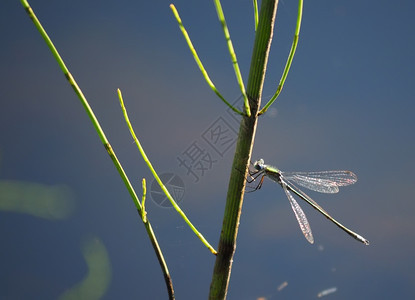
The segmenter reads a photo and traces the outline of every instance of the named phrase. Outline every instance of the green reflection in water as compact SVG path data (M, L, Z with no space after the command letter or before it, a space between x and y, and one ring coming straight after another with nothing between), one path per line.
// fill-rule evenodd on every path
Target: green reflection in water
M64 185L49 186L40 184L25 182L4 180L0 182L0 210L29 214L38 217L54 220L67 218L74 211L75 205L74 197L70 188Z
M64 292L59 298L59 300L92 300L99 299L104 295L107 290L111 280L111 267L108 254L104 245L98 238L93 238L84 243L82 251L88 268L88 272L84 279L73 287Z

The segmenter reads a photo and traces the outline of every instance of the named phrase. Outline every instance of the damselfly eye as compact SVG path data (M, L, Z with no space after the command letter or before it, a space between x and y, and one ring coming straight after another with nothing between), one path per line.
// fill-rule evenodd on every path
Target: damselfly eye
M254 165L252 166L257 170L261 170L261 166L260 166L258 161L255 161Z
M263 169L264 167L264 160L262 159L255 161L254 165L253 165L255 169L259 171Z

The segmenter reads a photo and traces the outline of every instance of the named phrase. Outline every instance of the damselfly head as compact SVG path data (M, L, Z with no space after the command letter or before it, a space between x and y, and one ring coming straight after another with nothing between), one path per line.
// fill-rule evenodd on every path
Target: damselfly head
M260 160L255 161L254 165L253 165L255 169L259 171L263 170L264 166L264 160L262 159L258 159Z

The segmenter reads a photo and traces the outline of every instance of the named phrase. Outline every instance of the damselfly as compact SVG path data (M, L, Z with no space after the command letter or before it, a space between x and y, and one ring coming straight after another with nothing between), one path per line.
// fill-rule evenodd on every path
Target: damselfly
M260 189L263 183L264 178L267 177L281 185L290 203L300 227L305 237L312 244L314 240L310 226L305 214L295 199L292 194L293 193L302 199L348 234L357 240L369 246L369 241L346 227L333 218L320 206L306 194L294 185L293 182L308 189L322 193L337 193L340 186L345 186L353 184L357 181L357 177L353 172L347 171L332 171L310 172L283 172L275 167L265 164L263 158L254 163L254 167L255 171L249 171L251 182L261 177L260 181L254 190Z

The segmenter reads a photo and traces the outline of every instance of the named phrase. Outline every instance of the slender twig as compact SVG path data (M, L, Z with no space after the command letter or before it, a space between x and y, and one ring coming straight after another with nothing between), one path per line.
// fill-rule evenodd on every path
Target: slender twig
M253 0L254 14L255 32L257 30L258 20L258 7L257 0Z
M142 180L142 189L143 191L141 204L142 206L141 216L144 223L148 222L147 221L147 213L145 208L146 192L146 181L144 177Z
M251 111L248 98L245 90L245 86L242 77L237 60L236 54L232 43L227 25L220 1L221 0L216 0L214 1L218 16L218 17L223 29L226 41L228 46L229 54L230 54L236 77L241 92L244 99L245 111L246 114L249 118L251 115Z
M118 94L120 102L124 115L127 124L129 128L131 134L143 158L150 170L154 177L169 200L172 205L196 235L202 242L213 254L217 253L216 251L190 221L185 214L177 204L173 198L168 190L162 182L147 156L144 151L137 137L131 124L125 107L120 89L118 89Z
M210 87L215 93L227 106L240 115L244 115L245 114L236 108L225 99L217 89L213 82L211 80L198 55L184 26L179 15L177 10L173 4L171 4L170 7L178 23L179 27L182 32L182 33L195 60L203 76Z
M142 216L142 207L136 193L129 180L121 164L115 154L93 111L78 85L66 66L60 55L46 32L37 18L29 4L26 0L20 0L23 6L36 27L45 41L62 70L65 76L77 95L97 132L100 139L108 153L125 185L135 205L140 216ZM174 299L174 293L173 286L167 266L153 230L147 218L145 223L143 222L155 252L164 275L165 281L170 299Z
M211 283L209 299L225 299L227 292L232 266L233 258L236 247L236 241L242 206L248 168L253 145L258 117L257 114L261 99L262 91L269 51L271 43L278 0L262 0L259 16L259 21L256 33L247 87L247 94L251 102L252 117L242 117L240 125L237 143L230 178L223 222L215 265ZM244 170L244 174L239 170Z
M266 112L268 108L272 105L279 95L282 89L289 72L293 59L297 47L299 36L302 18L303 4L303 0L299 0L298 9L297 19L295 32L291 49L280 81L276 91L272 98L268 101L266 105L260 110L259 115L260 115Z

